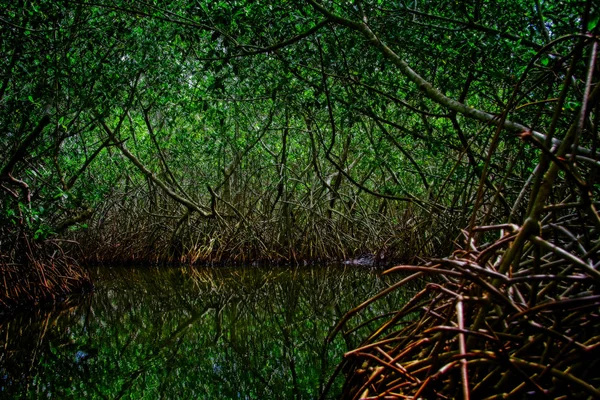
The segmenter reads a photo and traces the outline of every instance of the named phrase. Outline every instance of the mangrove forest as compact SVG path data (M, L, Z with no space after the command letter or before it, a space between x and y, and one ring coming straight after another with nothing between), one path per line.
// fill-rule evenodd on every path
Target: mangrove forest
M518 399L600 399L600 3L589 0L0 0L0 398L15 399Z

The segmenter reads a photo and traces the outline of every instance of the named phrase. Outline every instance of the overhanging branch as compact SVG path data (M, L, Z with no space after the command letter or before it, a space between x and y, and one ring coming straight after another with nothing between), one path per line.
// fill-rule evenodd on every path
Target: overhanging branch
M144 164L124 146L123 142L119 141L112 130L108 127L104 121L100 120L100 123L102 127L111 139L117 148L119 148L123 155L127 158L145 175L158 186L170 197L177 202L183 205L189 209L199 213L203 217L211 218L215 216L214 213L210 213L206 211L207 207L202 206L177 194L172 190L160 179L151 171L143 165Z
M504 128L515 133L529 132L541 141L545 141L547 136L542 133L532 130L528 127L519 123L511 121L507 119L503 120L496 115L477 109L468 106L456 100L447 97L411 68L409 64L384 43L377 36L365 22L359 22L348 19L338 15L332 12L314 0L307 0L317 11L330 20L330 21L346 27L359 33L369 41L372 45L380 50L384 57L391 61L394 65L430 99L439 104L466 117L497 126L501 125ZM578 148L578 152L582 154L590 154L589 149ZM552 144L560 145L561 141L553 137Z

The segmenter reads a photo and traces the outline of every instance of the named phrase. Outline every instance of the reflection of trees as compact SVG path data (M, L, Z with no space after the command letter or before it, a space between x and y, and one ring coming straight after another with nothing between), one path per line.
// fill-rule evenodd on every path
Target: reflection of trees
M339 361L347 347L341 339L329 344L325 340L336 320L356 302L369 297L384 287L385 283L373 274L362 270L333 268L280 269L235 268L213 269L116 269L97 271L98 291L76 303L65 303L60 309L32 314L0 325L0 343L5 350L0 361L0 372L5 395L16 397L35 397L50 395L55 397L142 398L201 398L236 397L313 398L317 396L331 370Z

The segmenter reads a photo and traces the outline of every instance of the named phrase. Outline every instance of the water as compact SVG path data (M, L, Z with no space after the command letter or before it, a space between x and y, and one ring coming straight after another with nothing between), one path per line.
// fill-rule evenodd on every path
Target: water
M96 284L96 293L69 301L52 310L35 310L0 322L0 398L205 399L316 399L345 352L357 344L362 332L344 337L338 335L333 342L327 343L326 338L343 314L390 284L375 273L356 267L321 267L297 269L245 267L209 269L185 268L105 268L92 271ZM364 319L398 308L404 296L398 293L368 310ZM343 382L342 377L334 382L329 397L335 397Z

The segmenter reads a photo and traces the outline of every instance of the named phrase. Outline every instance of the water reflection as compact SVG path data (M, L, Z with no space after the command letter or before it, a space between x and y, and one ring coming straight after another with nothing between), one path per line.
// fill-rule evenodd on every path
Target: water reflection
M0 397L5 398L176 398L188 399L195 398L255 399L262 398L300 399L316 398L345 351L356 344L352 335L327 344L325 339L337 320L350 308L380 291L388 284L375 274L353 267L320 267L296 269L255 268L192 269L120 268L95 270L97 291L87 297L62 304L56 310L31 312L0 323ZM387 310L397 307L403 299L390 297ZM385 312L374 308L365 318ZM338 393L341 382L336 382L331 394Z

